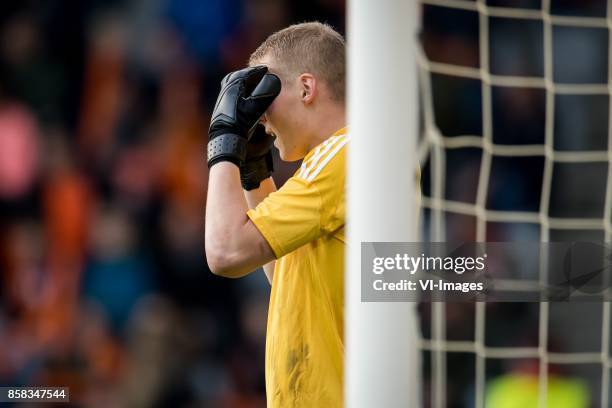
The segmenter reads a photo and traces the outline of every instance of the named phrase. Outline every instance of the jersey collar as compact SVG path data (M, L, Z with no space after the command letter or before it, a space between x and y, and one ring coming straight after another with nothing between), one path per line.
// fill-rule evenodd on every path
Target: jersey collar
M314 153L317 148L317 147L321 146L321 144L325 143L325 141L332 137L340 136L345 135L347 131L347 127L346 126L342 128L333 133L331 136L310 150L303 159L303 161L306 161L310 159Z

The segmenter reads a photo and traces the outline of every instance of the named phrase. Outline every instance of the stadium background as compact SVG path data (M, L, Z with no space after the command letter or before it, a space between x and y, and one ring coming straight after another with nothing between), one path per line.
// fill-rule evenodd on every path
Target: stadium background
M292 1L286 0L216 0L36 1L2 1L0 13L0 385L69 385L73 400L84 406L177 406L264 407L263 359L268 284L261 272L237 281L218 278L209 272L203 257L203 232L207 171L204 161L204 143L210 113L223 74L243 66L252 50L269 34L292 23L314 19L326 21L344 34L345 3L341 0ZM425 51L432 60L478 67L478 33L469 13L425 5L422 38ZM481 133L479 85L476 81L453 81L440 76L432 79L437 123L445 135ZM516 91L494 96L495 132L502 140L526 143L539 139L543 133L544 103L538 91ZM496 168L490 201L499 209L536 208L542 163L536 160ZM487 342L494 345L521 346L537 344L537 305L505 303L487 310ZM514 67L526 75L540 73L538 41L529 40L537 29L517 29L499 22L491 65ZM448 402L451 407L473 406L473 355L448 357ZM569 101L564 115L559 115L559 128L587 129L593 139L607 131L607 105L596 104L581 111ZM469 151L453 157L453 172L447 175L450 196L474 193L478 156ZM564 318L559 331L579 333L587 347L599 350L590 334L602 321L595 307L591 313L561 311ZM447 335L461 340L473 332L473 306L465 305L447 308ZM598 53L604 39L585 38L578 45L589 72L596 76L607 69ZM523 226L491 227L491 240L539 239L537 232ZM537 362L526 360L512 363L494 362L486 369L491 378L515 371L537 373ZM561 12L600 11L602 1L564 0L555 3ZM448 222L448 239L474 239L473 225L458 218ZM289 177L296 165L276 162L278 185ZM565 350L567 337L551 335L551 348ZM429 336L428 307L421 307L424 334ZM429 359L425 357L425 398L428 402ZM511 1L513 6L538 7L539 1ZM575 376L576 370L555 368L560 375ZM561 52L561 66L576 56ZM588 196L579 206L589 206ZM517 36L523 39L517 52Z

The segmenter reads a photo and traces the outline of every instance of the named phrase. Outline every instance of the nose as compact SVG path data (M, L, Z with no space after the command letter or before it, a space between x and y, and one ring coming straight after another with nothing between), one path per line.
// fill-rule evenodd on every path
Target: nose
M265 125L267 121L265 112L264 115L261 117L260 122L263 125Z

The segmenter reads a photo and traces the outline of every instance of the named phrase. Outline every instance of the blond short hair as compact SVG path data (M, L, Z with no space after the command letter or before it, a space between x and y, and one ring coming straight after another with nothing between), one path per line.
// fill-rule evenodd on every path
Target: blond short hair
M335 101L344 103L345 95L345 58L345 39L329 25L318 22L307 22L290 26L271 35L254 51L249 60L249 65L254 65L267 56L272 57L277 64L282 76L298 75L305 72L309 72L321 78L329 88L331 96Z

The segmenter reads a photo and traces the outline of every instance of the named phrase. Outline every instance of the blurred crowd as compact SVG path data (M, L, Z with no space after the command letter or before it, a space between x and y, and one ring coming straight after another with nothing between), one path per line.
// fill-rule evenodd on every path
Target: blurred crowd
M203 243L206 184L205 145L209 114L216 98L220 79L228 72L244 66L255 47L273 32L295 22L313 19L324 20L344 31L344 1L324 0L305 3L276 0L149 0L33 1L3 1L0 5L0 319L0 383L4 386L53 385L70 387L72 401L83 406L121 407L189 406L212 407L265 407L263 358L269 285L261 271L237 282L213 276L206 266ZM289 177L295 167L277 162L279 184Z
M290 24L314 19L327 22L344 34L345 0L127 0L53 1L2 1L0 10L0 385L69 385L72 401L87 407L264 407L265 403L263 358L269 286L261 270L241 280L220 279L209 272L204 256L204 215L207 175L204 151L209 114L216 98L220 79L229 71L243 67L251 51L271 33ZM478 13L444 7L423 6L421 39L427 56L435 62L480 68ZM558 27L553 30L554 82L559 83L595 83L607 81L608 30ZM520 25L513 19L490 18L490 68L493 75L544 76L543 26L537 19ZM499 144L544 143L546 94L539 89L492 87L492 139ZM609 95L555 96L554 147L558 150L606 150ZM431 79L436 125L443 136L483 135L481 81L432 73ZM538 212L544 157L494 158L487 199L487 209ZM553 216L598 217L603 188L600 166L555 167L549 212ZM487 345L511 347L538 345L538 306L529 304L493 304L487 309ZM566 351L585 344L597 353L602 349L591 332L601 325L600 305L589 311L574 309L551 313L551 350ZM479 148L446 150L446 199L475 202L481 155ZM473 406L475 360L471 353L447 355L449 407ZM473 341L474 305L465 304L446 307L446 331L449 339ZM515 391L503 374L517 372L537 376L537 360L503 361L487 361L487 379L500 379L497 389ZM488 223L488 240L540 240L539 225ZM605 16L605 1L565 0L551 2L556 14ZM475 218L446 213L447 240L475 240ZM280 186L296 169L296 163L282 163L275 157L275 180ZM489 0L490 5L538 9L542 5L536 0ZM424 360L425 402L430 401L431 364L428 354ZM553 367L550 375L569 375L596 378L577 369ZM421 305L424 336L430 336L430 305ZM573 231L591 239L601 238L600 231ZM552 231L551 240L571 239L564 231ZM572 316L580 330L564 335ZM423 191L428 195L429 171L425 163Z

